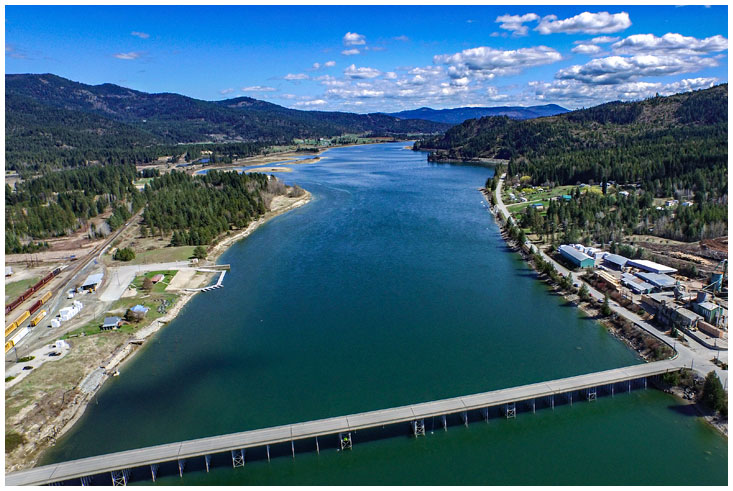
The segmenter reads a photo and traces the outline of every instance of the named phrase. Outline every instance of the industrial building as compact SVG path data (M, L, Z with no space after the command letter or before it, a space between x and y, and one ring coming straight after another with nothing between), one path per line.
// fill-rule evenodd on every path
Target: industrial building
M621 283L625 286L630 289L635 293L640 294L646 294L651 293L654 289L654 285L646 282L629 273L622 273L621 278Z
M644 272L638 272L634 274L644 281L652 285L657 289L661 291L674 289L676 283L675 279L665 274L654 273Z
M668 274L677 272L677 269L666 266L661 264L646 260L638 259L631 259L627 261L626 266L642 270L650 273L661 274Z
M99 273L97 274L93 274L88 276L87 278L81 286L83 290L94 292L98 287L101 283L103 279L103 273Z
M582 268L593 268L595 263L594 259L582 252L568 245L561 245L558 249L561 255L571 263L576 266Z
M606 254L603 258L603 264L608 267L612 269L620 271L624 268L629 260L626 257L614 254Z

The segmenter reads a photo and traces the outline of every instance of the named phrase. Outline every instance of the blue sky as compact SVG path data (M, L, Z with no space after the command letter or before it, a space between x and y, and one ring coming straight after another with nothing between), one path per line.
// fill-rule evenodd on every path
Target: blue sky
M5 6L6 73L52 73L87 84L113 83L147 92L174 92L209 101L246 95L292 108L368 112L433 107L528 105L556 103L569 108L586 107L611 100L630 100L702 88L727 81L728 6L621 6L378 6L339 7L333 6Z

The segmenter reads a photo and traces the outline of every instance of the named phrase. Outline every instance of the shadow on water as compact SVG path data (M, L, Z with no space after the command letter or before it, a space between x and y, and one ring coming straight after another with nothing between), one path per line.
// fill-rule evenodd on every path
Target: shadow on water
M699 413L694 404L679 404L667 406L668 409L676 413L684 416L693 417L698 417Z

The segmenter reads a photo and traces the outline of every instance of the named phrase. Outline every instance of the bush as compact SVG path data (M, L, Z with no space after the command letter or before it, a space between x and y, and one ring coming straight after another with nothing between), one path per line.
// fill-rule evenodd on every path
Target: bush
M19 434L14 432L6 433L5 440L5 450L6 454L11 452L26 441L24 437Z
M142 286L143 290L149 291L153 289L154 284L151 278L146 277L143 281Z
M117 250L114 255L114 260L126 261L130 261L135 258L135 254L133 250L129 248L123 248Z

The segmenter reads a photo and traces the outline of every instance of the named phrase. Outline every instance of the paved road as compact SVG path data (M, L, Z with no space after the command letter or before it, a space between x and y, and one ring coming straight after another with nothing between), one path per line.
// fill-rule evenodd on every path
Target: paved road
M728 352L709 349L691 338L687 337L688 346L683 345L642 319L634 313L612 301L609 306L613 312L651 334L676 349L686 366L692 366L695 371L704 376L711 371L715 371L727 391L728 371L721 369L710 360L717 358L728 364ZM557 262L527 240L526 244L530 250L539 252L543 259L552 263L556 270L564 276L570 274L574 283L585 283L593 299L604 299L604 295L582 280L581 273L572 272ZM501 197L501 191L507 175L503 174L498 182L495 194L495 202L500 212L508 220L511 216Z
M328 435L351 432L363 429L422 420L433 417L502 406L511 403L564 395L569 393L612 384L625 384L615 390L626 390L626 382L677 370L683 367L682 360L675 359L609 370L544 382L458 397L301 423L204 438L143 448L38 467L6 475L5 485L40 485L157 463L168 462L237 450ZM631 381L627 388L631 391Z

